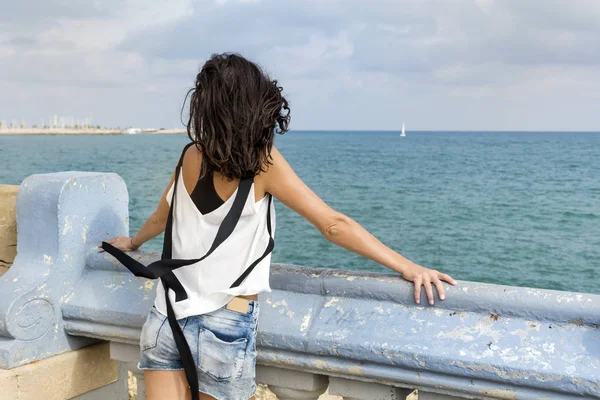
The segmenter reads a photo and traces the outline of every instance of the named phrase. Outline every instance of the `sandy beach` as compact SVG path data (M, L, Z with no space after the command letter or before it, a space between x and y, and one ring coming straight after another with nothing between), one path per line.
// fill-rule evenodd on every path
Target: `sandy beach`
M46 128L8 128L6 129L0 129L0 135L110 135L133 134L177 134L186 133L186 129L142 129L133 133L128 133L126 129L101 129L91 128L87 129L63 128L54 128L50 129Z

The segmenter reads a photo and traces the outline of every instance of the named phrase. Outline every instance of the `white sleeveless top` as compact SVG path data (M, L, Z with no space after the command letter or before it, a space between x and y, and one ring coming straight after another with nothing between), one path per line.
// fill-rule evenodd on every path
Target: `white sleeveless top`
M236 295L248 295L271 291L269 281L271 253L261 260L241 284L233 288L229 288L247 268L251 264L260 257L268 246L270 236L267 230L268 195L256 202L253 183L239 220L232 234L205 259L196 263L176 269L173 272L184 288L189 298L175 302L175 293L170 289L169 296L177 319L207 313L222 307ZM227 201L216 209L206 214L200 213L187 191L183 181L183 168L180 168L179 178L173 213L172 240L172 258L183 259L200 258L210 249L221 223L231 208L238 188ZM160 313L167 315L165 291L159 278L155 306ZM275 231L275 208L271 201L271 221L273 238ZM171 205L174 183L167 193L167 202Z

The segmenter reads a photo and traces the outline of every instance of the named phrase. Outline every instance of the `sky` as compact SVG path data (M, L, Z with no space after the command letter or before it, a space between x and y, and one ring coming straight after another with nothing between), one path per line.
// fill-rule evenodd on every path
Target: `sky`
M182 103L202 64L212 53L237 52L259 64L273 79L277 79L291 105L291 130L399 130L404 121L408 130L600 130L600 4L599 0L361 0L205 0L18 0L0 4L0 120L24 119L27 124L39 124L50 115L92 117L93 125L152 128L179 128Z

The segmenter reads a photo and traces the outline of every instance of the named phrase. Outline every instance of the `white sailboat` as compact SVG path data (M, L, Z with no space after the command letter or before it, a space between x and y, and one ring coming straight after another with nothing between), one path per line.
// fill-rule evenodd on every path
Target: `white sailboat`
M405 126L404 121L402 125L402 130L400 135L401 137L405 137L406 136L405 131Z

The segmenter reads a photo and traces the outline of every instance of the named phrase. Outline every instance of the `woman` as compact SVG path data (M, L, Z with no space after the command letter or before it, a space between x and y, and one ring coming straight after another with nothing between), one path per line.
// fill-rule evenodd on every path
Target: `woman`
M401 274L404 279L414 282L416 303L420 303L421 285L425 288L430 305L434 303L433 285L442 301L445 297L442 281L457 284L450 276L412 263L383 244L352 219L330 208L300 180L273 144L275 132L282 134L288 130L289 108L281 88L253 63L236 54L212 55L197 76L190 103L190 116L187 128L191 142L185 148L156 210L134 237L119 236L102 243L100 251L107 250L139 276L160 277L155 303L142 330L139 368L144 369L147 399L190 399L253 400L255 391L256 332L259 312L258 293L271 290L269 286L270 253L272 249L275 218L271 195L311 222L329 241L381 264ZM146 268L122 253L138 249L144 243L165 230L165 239L162 258Z

